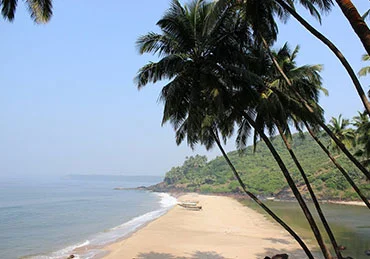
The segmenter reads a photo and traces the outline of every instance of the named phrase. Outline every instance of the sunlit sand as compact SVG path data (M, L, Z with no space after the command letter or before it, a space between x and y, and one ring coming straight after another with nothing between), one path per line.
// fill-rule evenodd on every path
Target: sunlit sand
M167 214L152 222L126 239L107 247L109 253L104 259L116 259L129 258L152 259L207 258L217 259L228 258L262 258L279 253L288 253L290 258L306 258L299 246L281 227L273 223L257 212L242 205L237 201L229 197L190 194L179 197L179 201L187 201L196 200L203 209L195 210L177 206L170 210Z

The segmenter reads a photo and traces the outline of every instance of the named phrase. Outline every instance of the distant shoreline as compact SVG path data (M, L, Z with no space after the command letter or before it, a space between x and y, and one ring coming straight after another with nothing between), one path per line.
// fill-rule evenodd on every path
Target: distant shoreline
M339 201L333 200L329 200L327 201L322 201L322 203L326 203L342 205L359 206L366 206L366 204L362 201Z

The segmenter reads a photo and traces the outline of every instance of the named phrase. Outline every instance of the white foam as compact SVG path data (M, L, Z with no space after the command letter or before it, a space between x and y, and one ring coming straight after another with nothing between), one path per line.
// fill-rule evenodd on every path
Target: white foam
M67 257L75 250L82 247L87 246L90 244L89 240L86 240L86 241L73 245L67 247L57 251L50 253L52 254L46 255L36 255L28 257L26 258L35 259L64 259ZM76 254L74 258L79 259L81 258L77 255Z
M98 234L94 236L89 240L70 246L52 253L48 255L42 255L28 257L31 259L64 259L73 254L75 259L90 259L103 252L100 248L121 238L123 238L129 235L142 226L159 217L165 214L172 207L177 204L177 199L174 197L166 193L154 193L161 198L159 202L161 207L160 209L153 211L147 213L136 217L126 222L107 231Z
M177 204L177 200L176 198L172 196L167 193L154 193L157 195L161 198L160 203L163 208L170 208Z

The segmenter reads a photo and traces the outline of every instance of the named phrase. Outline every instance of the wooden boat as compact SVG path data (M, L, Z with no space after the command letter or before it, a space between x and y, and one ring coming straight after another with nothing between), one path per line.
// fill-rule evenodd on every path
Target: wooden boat
M198 202L179 202L178 205L187 209L194 210L201 210L202 208L203 207L198 205L197 206Z

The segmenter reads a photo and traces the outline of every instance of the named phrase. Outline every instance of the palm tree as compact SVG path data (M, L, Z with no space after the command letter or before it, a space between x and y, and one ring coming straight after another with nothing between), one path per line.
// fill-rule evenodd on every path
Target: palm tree
M336 137L325 124L323 119L318 117L317 114L320 114L321 108L317 104L313 103L316 107L317 112L315 113L312 107L308 103L308 99L303 99L297 91L293 88L293 92L297 92L296 96L305 106L308 112L312 115L315 125L320 125L332 139L340 148L346 155L365 175L369 179L370 179L368 171L354 158L340 141ZM357 193L368 207L370 208L370 204L367 199L360 190L347 173L338 163L323 144L320 141L309 127L307 121L303 121L303 122L311 135L336 166L339 169L350 184ZM268 52L273 63L289 87L293 87L291 80L287 76L280 65L276 59L273 55L267 42L262 38L262 41L264 46ZM324 89L320 88L321 89L325 93ZM364 14L368 16L368 13Z
M350 123L348 119L343 119L341 113L338 118L332 117L328 126L330 129L335 135L346 147L346 148L350 148L353 147L355 139L355 135L353 129L347 127L351 124ZM334 151L339 152L339 148L336 143L332 140L331 141L330 146Z
M255 107L246 104L244 100L246 99L245 93L236 91L233 91L228 98L231 100L233 108L236 112L238 116L242 116L243 120L239 122L240 126L239 131L238 142L245 143L246 138L249 134L250 129L254 128L256 132L266 144L272 154L277 162L298 202L304 212L307 219L323 253L326 258L332 258L324 243L320 232L306 204L298 190L283 161L264 132L264 127L258 121L258 116L254 121L253 117L256 112L254 111ZM270 68L264 62L261 66L257 60L261 59L266 61L266 55L259 46L252 49L250 54L258 53L250 59L255 63L251 63L249 69L260 75L261 79L265 81L267 77L263 74ZM257 91L263 96L267 96L271 93L267 88L267 84L257 86ZM269 109L278 113L284 111L284 109ZM262 120L266 123L273 121L266 117ZM259 69L263 71L254 71ZM243 145L239 144L237 145L240 147ZM230 91L225 91L226 94ZM269 117L274 119L274 116ZM262 55L258 55L262 53Z
M47 23L50 19L52 15L52 0L25 0L26 3L30 12L31 18L37 23ZM2 0L1 2L0 0L1 13L4 19L6 20L13 21L14 19L17 6L17 0Z
M263 1L263 2L268 6L260 9L265 9L275 13L280 17L285 17L284 12L288 12L294 17L316 36L320 39L335 53L347 70L351 77L369 115L370 115L370 105L362 88L353 70L343 55L331 42L316 30L308 23L289 5L282 0L273 0L271 1ZM306 109L311 115L313 120L323 128L324 130L342 151L359 170L370 180L370 173L348 150L326 125L317 115L314 108L302 97L296 89L292 88L293 85L284 73L277 62L271 54L268 43L262 38L262 40L266 49L270 55L274 64L283 77L287 84L290 86L296 100L304 105ZM246 22L251 23L258 21L269 24L273 24L273 21L270 19L271 15L264 16L266 12L252 12L255 10L261 11L255 8L261 1L255 0L258 2L252 1L241 2L243 3L245 12L244 18L248 18ZM324 10L330 9L331 4L331 0L317 0L313 1L301 0L300 1L315 17L319 17L319 14L316 10L314 5L318 5L318 7ZM221 6L230 3L226 0L218 0L218 2ZM274 38L274 34L271 34L270 45ZM255 21L249 17L254 15L256 16ZM276 1L282 8L277 7L274 1ZM261 36L263 34L254 32L254 34ZM253 3L251 8L247 8L251 5L247 3ZM272 8L266 8L271 4ZM240 0L236 2L240 5Z
M305 173L294 152L288 140L290 136L289 121L292 121L300 131L298 119L305 116L304 108L289 100L290 91L285 81L270 60L270 64L266 65L269 72L266 78L268 81L269 88L265 89L261 96L260 101L256 108L256 118L255 120L259 128L265 128L273 135L276 127L277 128L289 153L297 167L308 189L317 211L328 235L332 243L338 258L342 258L337 243L328 223L322 211L317 199ZM295 63L295 59L298 53L298 46L292 52L286 44L277 52L273 54L278 62L280 67L284 69L285 73L298 87L307 99L318 101L318 90L321 85L321 78L318 73L321 69L319 65L313 66L307 66L297 67ZM327 257L330 257L330 253L325 246L321 246ZM243 136L239 136L237 140L244 140ZM240 146L246 143L241 143Z
M240 70L233 63L241 59L247 60L244 54L244 49L239 48L241 42L247 45L249 36L248 31L241 22L237 12L228 13L233 9L229 8L221 9L217 15L212 15L212 10L218 11L214 3L210 3L200 0L194 2L184 7L176 0L172 2L170 8L157 24L161 28L162 34L150 33L139 38L137 42L141 53L158 53L161 58L158 62L149 63L140 69L136 78L137 86L141 88L151 82L155 82L165 79L169 80L162 90L160 98L164 103L163 123L170 122L176 130L176 140L179 145L185 138L192 148L196 143L204 144L209 149L215 142L221 147L217 134L218 129L225 140L231 134L234 123L230 123L225 117L234 118L234 112L230 109L229 100L225 99L225 87L231 80L225 76L231 73L238 74L234 78L243 78L244 87L233 85L239 90L245 93L247 97L244 101L252 104L257 95L251 86L259 83L258 77L247 71ZM229 163L235 176L245 192L292 235L302 247L309 258L314 258L299 236L251 193L246 189L237 172ZM221 149L225 159L229 162L225 152ZM217 20L211 22L211 18Z
M306 99L314 102L318 102L319 96L318 90L320 89L327 93L326 90L321 87L322 83L319 73L321 70L321 66L317 65L313 66L307 66L297 67L295 61L299 49L298 45L292 52L286 45L276 53L273 53L280 66L284 71L286 76L295 84L298 89L301 89L301 94L305 96ZM300 122L309 119L302 110L303 107L294 107L287 111L286 108L277 112L281 114L287 113L288 117L281 121L275 120L275 123L281 137L290 155L297 167L306 185L319 216L329 237L338 258L342 258L342 257L333 233L327 221L318 201L304 170L294 152L288 138L291 138L291 132L289 128L289 119L293 122L297 130L301 131ZM274 89L277 88L281 92L286 91L286 96L290 94L289 88L279 72L275 71L275 76L271 78L273 80L270 86ZM287 107L285 105L280 107Z
M370 54L370 31L364 19L359 13L353 3L349 0L336 0L337 3L340 8L347 19L350 23L353 29L361 41L369 56Z
M362 102L367 112L370 117L370 104L362 87L353 69L343 54L331 41L312 26L301 16L296 12L295 8L291 5L293 1L279 0L266 1L273 7L266 9L283 18L283 22L287 17L289 13L292 16L313 35L322 42L332 51L342 64L346 70L349 75ZM297 1L304 7L307 8L312 15L320 20L320 14L315 7L317 6L320 10L329 11L333 4L332 0L301 0ZM259 14L255 13L256 18L253 19L258 20ZM261 19L259 23L263 23L265 19ZM246 5L247 4L252 1L246 1ZM267 2L265 1L258 1L261 2Z
M356 155L362 158L363 158L362 163L367 167L370 163L370 122L368 117L367 117L365 113L360 113L359 111L359 115L354 117L353 120L352 124L356 127L355 131L356 139L356 147L358 148L355 154Z
M300 94L305 95L305 99L311 101L311 105L317 106L316 111L317 115L323 112L317 105L318 99L318 90L322 91L327 95L326 89L321 88L321 78L314 74L318 74L314 71L320 71L320 66L304 66L300 68L294 68L295 64L293 61L298 51L297 47L288 58L274 58L280 55L271 55L272 59L275 59L275 63L282 73L280 73L282 77L280 80L278 79L271 85L275 86L280 84L288 78L288 82L293 82L300 78L303 75L311 75L308 77L310 84L304 84L311 87L311 91L308 91L308 94L301 91ZM358 187L353 181L348 174L340 165L316 136L307 122L311 119L306 116L302 122L306 127L308 131L314 139L328 156L334 164L336 166L367 206L370 208L370 204L365 196ZM304 111L299 111L298 116L291 113L294 124L299 131L301 130L299 123L296 119L302 119L302 115L304 115ZM287 88L286 95L292 94L289 91L289 84L284 86ZM299 76L294 77L291 71L289 74L289 69L293 71L293 72ZM363 119L368 119L366 113L362 114ZM309 122L313 123L314 127L317 128L317 123L313 122ZM282 51L284 48L280 52L284 53L288 52L286 50ZM278 114L284 114L284 112L278 112ZM319 121L324 121L321 114L321 120ZM282 62L278 62L278 60L282 60ZM284 71L281 69L284 68ZM288 127L285 128L289 129Z

